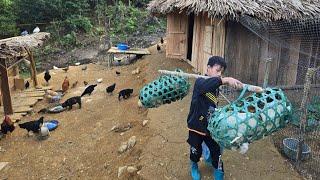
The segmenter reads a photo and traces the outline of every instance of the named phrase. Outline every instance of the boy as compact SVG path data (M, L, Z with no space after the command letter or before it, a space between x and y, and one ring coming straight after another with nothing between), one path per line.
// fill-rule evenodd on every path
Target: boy
M231 86L235 88L242 88L243 84L238 80L231 77L220 77L226 68L226 63L222 57L214 56L209 58L207 66L207 74L205 74L211 78L206 79L202 78L198 78L195 82L189 114L187 120L188 127L189 131L189 136L187 141L190 146L190 151L191 175L193 180L199 180L201 177L197 162L198 162L200 158L202 153L202 149L201 145L203 141L209 148L212 159L212 164L214 168L214 172L213 174L215 180L223 180L224 174L223 167L222 165L222 169L218 169L218 165L219 157L221 154L219 145L212 139L208 130L207 129L209 112L213 112L216 107L217 103L218 90L219 86L223 85L227 85Z

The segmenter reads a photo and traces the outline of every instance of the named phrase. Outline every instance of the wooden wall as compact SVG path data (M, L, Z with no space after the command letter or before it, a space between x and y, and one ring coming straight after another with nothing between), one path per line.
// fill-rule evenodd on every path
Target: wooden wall
M227 21L219 19L210 19L205 12L196 16L194 20L193 38L191 62L187 61L194 67L196 71L203 74L206 72L207 62L209 57L216 55L225 57L227 64L227 68L226 75L234 77L246 83L258 85L263 85L266 62L267 57L272 59L269 77L269 85L273 86L280 85L299 85L304 83L306 71L308 67L320 66L320 42L311 42L307 43L297 36L290 37L289 43L282 47L276 46L274 44L264 40L250 31L239 23L234 21ZM186 59L188 44L187 38L188 32L188 16L184 13L172 13L167 15L167 57L173 58ZM313 80L313 83L320 84L320 71ZM268 37L267 33L262 36Z
M320 65L319 59L313 58L319 54L319 42L302 43L300 37L291 37L288 44L280 47L263 40L240 24L236 22L229 21L227 22L226 32L225 58L227 62L227 75L232 76L246 83L261 85L262 86L265 72L265 63L267 58L272 58L269 79L269 85L275 86L276 85L290 85L303 84L307 67L311 66ZM313 83L320 82L316 78ZM268 33L262 36L268 37ZM299 52L299 50L303 51L304 53Z
M179 13L181 14L174 12L176 13L171 13L167 15L167 37L166 56L169 58L186 59L187 55L187 44L188 24L188 19L186 13Z
M194 28L193 39L192 56L191 63L194 68L199 72L205 75L207 66L208 59L212 56L224 56L225 34L225 22L224 20L208 18L207 14L203 14L195 17Z

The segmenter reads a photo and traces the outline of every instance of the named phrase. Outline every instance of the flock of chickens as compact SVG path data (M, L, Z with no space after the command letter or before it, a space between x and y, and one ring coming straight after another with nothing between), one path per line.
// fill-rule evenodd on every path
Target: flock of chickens
M42 117L37 120L18 124L20 128L25 129L29 132L38 133L47 135L49 131L44 125L44 120L43 122L44 117ZM86 95L91 95L97 85L98 84L94 84L88 85L88 82L84 81L83 83L86 87L82 94L79 96L75 96L68 99L61 104L63 108L67 107L71 110L73 105L78 103L81 109L81 98ZM15 128L14 124L8 115L6 115L2 123L1 122L0 139L4 135L10 132L13 132ZM121 97L124 99L128 99L133 92L133 89L127 88L129 89L123 89L119 91L118 100L120 101ZM69 78L66 76L61 86L63 94L67 92L70 86ZM114 83L106 88L106 93L111 95L115 89L117 83ZM48 85L51 78L50 70L46 70L44 74L44 79ZM29 81L26 81L25 85L25 89L29 89L30 85ZM78 80L71 85L71 88L75 88L78 84ZM38 113L44 113L48 112L46 108L39 111ZM61 69L66 72L69 70L69 66ZM157 51L160 52L161 48L159 44L157 44ZM35 34L41 30L37 27L34 32ZM164 42L162 36L160 40L161 46ZM120 76L121 73L117 70L115 75ZM87 70L87 66L83 66L82 69L83 71ZM102 82L102 79L98 79L97 82L100 83ZM60 69L54 66L53 69ZM27 34L22 35L28 35ZM77 64L78 65L81 63Z
M34 133L38 133L42 136L44 135L42 134L48 135L49 130L45 127L44 126L44 117L42 117L37 120L27 122L18 124L20 128L25 129L28 131L28 136L30 131ZM96 85L98 84L94 84L88 85L88 82L84 81L84 84L86 87L82 94L79 96L75 96L68 99L61 104L63 108L68 107L72 110L72 105L79 103L79 108L81 108L81 97L88 95L90 96L95 89ZM9 116L5 115L5 117L1 125L0 136L0 140L3 135L4 135L10 132L13 132L15 128L14 124L10 118ZM120 100L121 96L125 99L129 98L132 93L133 93L133 89L122 89L119 93L118 99ZM69 88L70 84L68 77L66 76L62 84L62 93L66 93ZM116 86L116 82L106 88L106 93L110 95L114 92ZM49 71L50 70L46 70L44 74L44 79L47 83L48 84L52 77ZM30 85L29 81L26 81L25 86L26 90L27 89L31 86ZM72 84L72 88L76 87L78 83L78 81L76 81L76 82ZM61 69L65 71L66 73L69 69L69 67ZM115 75L120 76L121 73L117 70ZM37 113L43 113L47 112L42 109ZM86 70L88 66L84 66L81 70ZM100 81L96 80L98 81L96 82L102 82Z

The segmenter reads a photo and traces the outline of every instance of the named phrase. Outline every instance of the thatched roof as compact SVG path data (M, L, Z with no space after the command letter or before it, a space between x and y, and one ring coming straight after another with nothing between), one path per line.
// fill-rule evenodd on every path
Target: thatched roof
M39 33L32 34L24 36L19 36L0 40L0 60L2 61L6 61L6 65L8 68L19 61L29 56L26 48L34 48L42 46L44 42L45 41L50 37L50 33L43 32L39 32Z
M232 19L238 19L242 15L248 15L256 17L260 19L269 21L272 20L285 20L305 18L320 17L320 0L154 0L149 3L148 8L149 12L155 13L166 14L175 11L180 12L185 10L189 13L192 12L196 14L203 12L208 12L209 17L221 17L225 16Z
M50 33L42 32L38 32L40 33L36 33L24 36L18 36L0 40L0 44L4 44L4 43L8 46L15 46L32 47L40 47L44 42L45 41L50 37Z

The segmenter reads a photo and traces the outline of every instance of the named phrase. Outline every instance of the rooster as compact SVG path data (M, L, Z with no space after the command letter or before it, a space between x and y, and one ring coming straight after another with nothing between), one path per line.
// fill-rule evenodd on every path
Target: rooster
M62 84L62 90L64 94L69 88L69 86L70 84L68 79L67 76L66 76Z
M44 77L44 78L47 83L48 85L49 83L50 78L51 80L51 74L50 76L49 70L46 70Z
M9 131L12 132L14 131L15 127L9 116L5 115L5 117L1 125L1 131L3 134L7 134Z
M44 117L41 117L39 120L27 122L20 124L19 125L20 128L25 129L29 132L28 133L31 131L35 133L38 133L40 129L41 125L42 127Z

